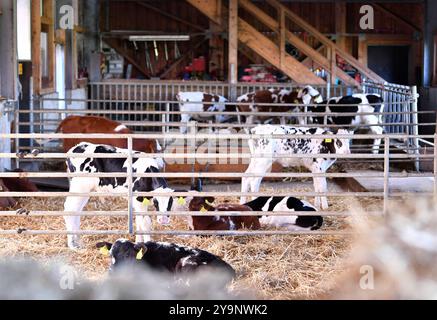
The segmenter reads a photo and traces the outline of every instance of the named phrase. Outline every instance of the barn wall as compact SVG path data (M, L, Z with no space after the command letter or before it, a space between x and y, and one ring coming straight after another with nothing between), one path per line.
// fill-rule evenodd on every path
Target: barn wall
M108 11L105 5L106 1L101 1L100 18L100 30L106 32L128 30L167 33L200 33L210 28L208 20L204 15L185 1L177 0L169 0L163 1L151 0L144 3L192 24L191 26L176 20L143 6L134 1L110 1ZM359 10L362 3L347 3L346 8L346 19L345 42L347 51L358 58L358 49L359 35L371 37L380 35L385 42L389 41L391 45L405 45L406 40L411 47L411 66L408 82L412 83L418 78L416 75L417 71L422 65L423 46L421 40L415 38L414 32L397 19L375 8L375 30L360 30L359 25L360 14ZM284 5L313 25L322 33L332 36L336 35L336 8L334 3L326 1L318 3L312 2L307 3L303 2L283 1ZM384 3L385 7L412 25L422 28L423 22L424 4L417 3ZM240 8L240 16L258 30L276 37L270 30L242 8ZM124 46L126 53L137 56L140 65L144 65L144 48L132 54L132 43L118 43L119 48ZM276 10L265 1L256 1L255 4L271 16L278 19ZM240 54L240 65L251 64L251 60L257 63L262 61L258 59L248 59L245 55ZM208 57L210 48L206 45L200 47L195 54ZM161 54L156 68L164 71L167 64ZM185 52L191 48L193 43L181 43L181 51ZM297 32L304 31L288 22L288 28ZM226 59L226 46L223 46L223 55ZM376 40L364 38L365 43ZM160 72L156 72L150 76L158 76ZM308 38L307 40L310 44L314 39ZM176 78L178 72L171 75ZM139 75L136 69L134 76ZM192 42L200 41L201 37ZM397 43L396 39L401 39Z
M0 16L0 89L0 95L9 99L14 100L17 98L17 70L16 47L16 39L15 37L16 33L14 9L15 0L4 0L0 2L0 9L2 13Z

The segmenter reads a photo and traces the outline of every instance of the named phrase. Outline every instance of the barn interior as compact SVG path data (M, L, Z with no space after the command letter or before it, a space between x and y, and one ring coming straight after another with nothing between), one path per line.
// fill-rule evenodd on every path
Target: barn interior
M351 225L350 215L364 212L371 216L390 213L391 200L437 193L436 113L437 109L437 1L427 0L338 0L20 0L2 0L0 6L0 169L0 177L28 177L43 191L57 192L68 191L69 181L65 175L64 158L50 158L50 154L62 153L61 140L44 136L55 133L60 122L72 114L102 116L124 124L136 133L156 134L162 146L176 155L188 152L185 145L179 150L169 134L178 132L181 125L176 94L181 91L202 91L224 96L233 104L240 95L263 89L297 89L310 84L326 98L361 92L381 95L387 104L383 123L384 135L378 155L371 155L372 137L357 138L350 158L339 159L328 177L331 207L321 215L326 215L324 229L318 234L282 231L280 236L273 227L263 231L269 236L232 233L242 237L201 237L181 238L188 228L182 217L176 217L173 226L152 225L157 239L206 248L232 262L241 275L231 288L236 292L247 286L258 291L257 297L271 299L315 298L327 294L335 285L324 280L341 275L346 268L344 258L351 253L351 244L346 237L356 231ZM0 211L0 257L30 256L45 261L59 256L82 271L89 279L101 279L107 265L104 257L96 257L95 242L107 239L114 241L127 228L129 237L133 237L131 209L121 197L100 201L94 197L86 207L90 214L83 222L85 249L73 254L65 246L62 215L64 194L24 198L8 211ZM237 203L241 177L248 165L248 159L222 158L214 163L205 156L194 162L166 163L165 172L173 175L169 180L180 188L189 188L193 177L204 177L205 192L216 193L216 202ZM270 177L266 177L260 190L264 195L289 194L314 202L312 175L301 170L286 170L275 163ZM240 123L218 124L211 120L204 123L193 121L191 129L211 133L216 129L241 128ZM242 153L247 147L247 142L239 142L213 153ZM194 153L208 153L208 147L216 142L198 140ZM24 207L28 215L11 220ZM10 173L19 167L25 173Z

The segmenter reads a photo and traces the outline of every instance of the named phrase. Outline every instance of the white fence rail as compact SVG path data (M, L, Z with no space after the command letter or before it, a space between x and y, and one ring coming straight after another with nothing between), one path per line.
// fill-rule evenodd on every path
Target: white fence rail
M308 197L321 196L334 197L350 197L365 198L376 197L382 199L382 210L368 212L369 216L387 213L388 202L392 199L403 197L416 197L417 193L399 192L391 192L389 186L390 179L395 178L422 177L434 178L434 188L432 192L421 194L425 196L437 196L437 152L435 148L433 154L394 154L390 152L390 140L402 138L414 138L431 139L437 143L437 135L414 136L394 134L385 134L381 136L369 135L313 135L311 138L337 138L366 139L378 137L383 139L383 154L360 154L338 155L327 154L311 155L292 155L288 157L309 158L369 158L382 159L384 165L383 172L378 172L367 177L382 177L384 182L383 192L291 192L257 192L253 193L245 192L221 192L217 191L196 193L197 196L227 196L231 197L248 196L285 196ZM81 193L57 192L34 192L30 193L14 192L0 192L0 197L54 197L77 196L104 197L122 197L127 199L127 211L94 211L81 213L56 211L28 211L24 208L14 211L0 211L0 216L11 217L16 215L53 217L62 215L99 216L125 216L128 220L128 230L85 230L75 233L80 234L108 235L113 234L137 234L132 226L135 215L144 215L155 216L159 215L182 216L205 215L200 212L135 212L132 207L133 198L139 196L153 196L158 194L154 192L134 192L132 186L133 177L195 178L230 177L234 178L249 177L258 175L235 172L222 173L210 172L198 172L176 173L165 172L155 173L133 173L131 169L126 172L104 173L62 173L48 172L0 173L0 177L96 177L126 177L129 183L124 193L103 193L99 192ZM107 138L128 139L128 148L124 154L80 154L70 155L63 153L43 153L34 155L30 154L23 156L30 159L67 158L71 157L120 158L127 159L130 164L136 158L161 157L165 159L180 159L210 157L251 157L248 153L236 154L212 154L208 155L196 153L168 154L134 154L132 148L132 140L136 138L147 138L151 139L170 138L196 139L201 138L228 139L240 139L261 138L280 139L289 137L285 135L252 135L248 134L228 135L202 134L153 134L95 134L91 135L75 134L0 134L0 139L57 138ZM314 232L288 231L279 230L275 231L266 230L256 231L214 231L157 230L138 234L167 235L226 235L231 236L254 235L297 235L301 234L324 235L332 234L347 235L348 231L318 231ZM416 159L433 161L434 171L429 173L420 173L390 172L390 162L397 159ZM300 178L311 177L343 178L348 177L357 177L356 173L335 173L329 172L324 174L300 173L269 173L262 176L269 177L296 177ZM0 235L21 234L25 235L46 234L74 234L63 230L28 230L23 227L16 230L0 230ZM233 212L213 212L206 215L289 215L289 212ZM318 211L317 215L338 217L352 215L347 211ZM182 196L193 195L189 192L173 192L164 194L159 192L159 196ZM0 153L0 158L8 158L13 159L20 156L13 153ZM297 215L308 215L308 212L293 212ZM297 135L296 138L309 138L304 135Z

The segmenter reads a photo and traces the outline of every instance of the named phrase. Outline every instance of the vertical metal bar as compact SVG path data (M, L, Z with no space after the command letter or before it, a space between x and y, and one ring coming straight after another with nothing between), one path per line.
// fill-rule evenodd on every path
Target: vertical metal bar
M133 199L133 187L132 166L133 162L132 157L133 144L132 137L129 136L127 139L128 154L127 161L127 168L128 190L128 230L129 234L133 235L133 203L132 205Z
M16 135L17 133L18 135L20 126L19 125L19 112L18 105L16 105L14 111L15 129L14 128ZM16 138L15 141L15 153L18 153L19 151L19 138ZM16 168L19 168L19 160L18 156L15 160L15 164Z
M433 160L434 172L434 196L437 200L437 133L435 133L434 136L434 156Z
M415 154L418 155L420 152L419 147L419 138L417 137L419 133L418 120L418 99L417 86L412 86L411 89L413 101L411 107L413 113L412 115L413 133L416 137L413 138L413 141L412 146L413 144ZM415 165L416 172L420 170L420 167L419 158L416 158Z
M388 211L389 188L389 181L390 167L389 169L390 161L390 157L389 159L390 153L390 138L385 136L384 141L384 188L383 192L384 196L384 201L383 206L384 206L383 210L384 216L386 216Z

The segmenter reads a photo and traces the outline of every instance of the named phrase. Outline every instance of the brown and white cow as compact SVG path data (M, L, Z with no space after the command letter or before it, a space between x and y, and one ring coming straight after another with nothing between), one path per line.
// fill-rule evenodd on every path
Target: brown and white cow
M121 123L116 121L110 120L103 117L91 116L69 116L60 123L56 131L58 133L70 134L71 133L90 134L97 133L120 134L129 134L133 133L131 130ZM65 153L73 147L81 142L88 142L96 144L103 144L125 149L127 148L127 139L103 138L105 139L83 138L69 138L67 139L63 139L63 149ZM157 140L153 139L133 139L133 149L137 151L148 153L156 153L162 150Z
M310 86L306 86L298 91L294 91L286 89L276 89L272 88L267 90L260 90L245 94L237 98L237 103L251 103L246 105L237 104L238 112L267 112L276 113L299 112L304 112L298 107L292 107L284 105L269 106L257 104L268 104L272 103L285 104L299 104L306 106L312 103L321 103L323 100L319 91ZM260 123L273 118L270 116L262 116L250 115L245 117L246 119L246 124L255 124L255 119ZM301 116L298 119L299 124L305 124L305 117ZM286 123L285 116L280 116L280 122L283 126ZM241 123L241 118L239 115L239 123Z
M192 216L189 220L189 225L192 230L236 230L246 228L248 229L257 230L261 228L258 217L254 216L203 216ZM237 204L220 204L213 207L214 197L195 197L190 201L189 208L190 211L205 211L203 212L212 211L253 211L249 206Z
M200 92L179 92L176 96L176 98L179 102L179 110L182 112L181 117L181 123L186 124L192 119L199 121L203 121L215 118L215 123L222 123L227 121L232 118L232 115L228 115L218 114L214 116L201 114L204 112L236 112L235 106L232 106L225 104L229 101L224 97L219 95ZM184 133L188 130L185 124L180 127L180 133Z

